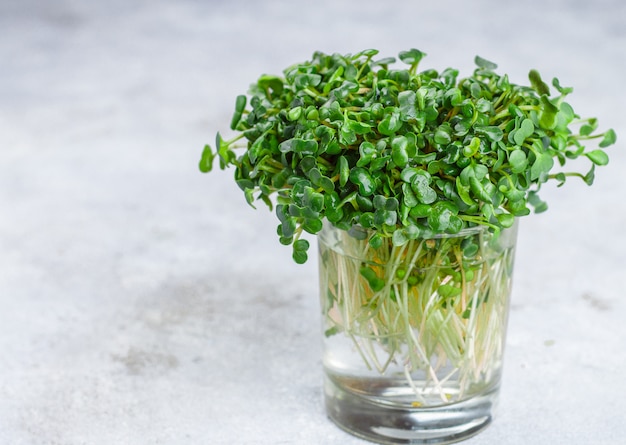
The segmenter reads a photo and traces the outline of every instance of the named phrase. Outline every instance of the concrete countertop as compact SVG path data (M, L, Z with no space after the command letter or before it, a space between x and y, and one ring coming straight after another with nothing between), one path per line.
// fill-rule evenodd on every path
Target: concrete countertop
M620 139L611 150L611 165L599 169L592 189L572 180L562 188L544 188L550 211L522 220L499 414L494 424L467 445L616 444L626 442L626 332L623 272L626 262L624 185L626 124L622 115L626 69L626 4L622 0L497 2L405 2L401 9L388 1L138 1L0 0L0 445L199 444L366 444L343 433L326 419L322 403L316 260L299 267L291 262L290 251L276 242L274 214L247 206L229 171L201 175L196 167L203 144L228 127L235 97L262 73L278 73L291 63L308 59L314 51L353 52L374 46L387 56L415 46L429 54L421 66L442 69L451 65L469 75L476 53L495 62L517 82L524 82L530 67L576 88L570 102L581 114L598 117L602 128L614 127Z

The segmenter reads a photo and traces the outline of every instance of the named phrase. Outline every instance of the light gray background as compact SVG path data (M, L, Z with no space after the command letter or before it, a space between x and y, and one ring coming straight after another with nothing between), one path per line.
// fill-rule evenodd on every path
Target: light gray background
M348 53L375 46L388 56L415 46L429 54L421 66L442 69L450 65L470 74L475 53L494 61L517 82L524 82L530 67L577 89L569 102L583 115L599 117L602 128L614 127L621 139L610 151L612 164L599 170L593 188L572 180L563 188L545 187L550 211L522 220L499 418L489 429L466 444L614 444L626 441L626 336L624 286L626 205L624 199L625 150L626 2L620 1L338 1L142 1L0 0L0 444L20 445L139 444L363 444L327 422L322 406L316 258L303 266L292 264L289 249L277 243L273 213L248 208L229 171L201 175L196 167L203 144L228 127L235 97L262 73L278 73L291 63L308 59L314 50Z

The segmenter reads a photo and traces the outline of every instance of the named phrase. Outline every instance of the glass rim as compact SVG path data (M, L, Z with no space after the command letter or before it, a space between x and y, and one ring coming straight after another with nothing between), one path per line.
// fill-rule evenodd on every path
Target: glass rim
M482 234L487 232L491 232L491 227L484 225L476 225L472 227L467 227L455 233L435 233L433 232L422 234L411 240L447 239L448 238L460 238ZM337 227L325 218L323 221L323 230L327 230L329 229L346 232L351 238L366 240L375 233L379 230L366 228L358 224L355 224L348 230ZM352 235L351 231L354 231L366 234L365 238L359 238ZM502 231L513 229L518 225L518 218L515 218L513 225L507 228L503 228Z

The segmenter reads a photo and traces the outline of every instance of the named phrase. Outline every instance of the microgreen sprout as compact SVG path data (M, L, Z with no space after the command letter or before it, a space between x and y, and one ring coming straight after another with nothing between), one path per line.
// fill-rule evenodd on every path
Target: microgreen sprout
M591 185L596 167L609 163L605 148L616 142L614 130L599 132L596 118L581 118L564 99L573 91L554 78L551 89L536 70L529 71L530 86L515 85L506 75L496 74L497 64L476 56L476 69L470 77L459 78L457 69L417 71L425 53L415 49L399 53L399 60L406 65L394 68L395 58L377 59L378 51L370 49L351 55L315 53L310 61L287 67L282 76L262 75L251 88L249 96L238 96L230 127L238 134L228 141L217 134L215 149L205 145L200 162L200 171L209 172L216 156L222 169L235 166L235 179L250 206L259 199L275 211L280 223L277 232L281 243L293 246L293 258L298 263L306 262L308 245L301 235L319 233L324 218L338 228L350 230L357 225L377 233L370 241L375 245L389 237L396 247L416 239L444 233L452 234L481 224L495 231L511 226L516 218L548 208L538 195L542 184L552 179L561 185L570 177L579 177ZM585 157L591 163L587 172L560 170L570 160ZM597 142L598 148L586 149L587 142Z
M321 292L327 348L325 362L328 378L343 379L352 353L375 375L401 376L399 395L409 390L408 406L449 403L495 387L499 380L512 272L517 218L548 209L539 195L542 184L554 180L560 187L572 176L592 185L596 168L610 162L604 149L616 142L614 130L599 132L597 118L581 118L565 100L572 90L554 79L550 87L536 70L529 71L529 86L518 85L496 72L497 64L476 56L473 75L461 79L456 69L418 71L425 54L413 48L398 55L403 65L394 68L395 58L378 58L378 50L366 50L353 55L315 53L310 61L287 67L282 76L262 75L251 88L249 96L237 96L231 127L236 134L229 140L217 133L215 147L205 146L199 165L201 171L209 172L216 157L221 168L235 167L235 179L250 206L259 200L276 211L279 242L292 246L295 263L307 262L309 246L304 234L319 234ZM362 385L350 374L340 386L356 385L355 393L380 385ZM587 160L590 166L584 173L570 167L573 159Z
M380 247L373 248L367 239L360 240L344 231L324 228L319 237L321 298L325 336L325 366L328 377L358 393L379 388L380 376L387 376L396 403L419 402L421 406L459 401L498 384L501 368L514 254L515 229L505 229L497 235L484 228L476 227L457 234L409 241L398 246L391 238L382 238Z

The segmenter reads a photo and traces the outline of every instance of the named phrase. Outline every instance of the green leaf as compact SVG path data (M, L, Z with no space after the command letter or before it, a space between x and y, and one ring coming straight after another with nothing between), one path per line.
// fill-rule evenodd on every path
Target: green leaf
M413 48L407 51L403 51L399 53L399 57L401 61L407 64L412 65L417 65L420 61L426 54L419 50Z
M345 122L347 122L348 128L356 134L360 135L367 134L371 131L371 125L370 125L366 123L357 121L350 119L349 119Z
M365 141L360 144L359 149L359 153L360 157L357 162L357 166L363 167L369 164L372 160L374 158L379 154L374 144L368 141Z
M404 136L395 136L391 142L392 154L391 154L393 162L400 168L404 168L407 164L409 160L408 149L408 139Z
M585 175L583 179L586 184L590 186L592 185L595 179L595 164L592 164L591 167L590 171Z
M359 167L354 167L350 172L349 176L349 180L358 187L359 193L363 196L369 196L373 194L376 189L376 185L374 180L370 174L366 169Z
M469 193L469 186L464 186L461 181L461 179L458 175L455 179L456 190L458 195L465 204L469 206L476 204L476 203L471 197Z
M322 174L318 168L314 167L308 171L307 175L311 181L313 185L318 186L320 181L322 177Z
M541 95L545 95L550 96L550 91L548 85L543 81L538 71L534 69L530 71L528 76L531 83L532 88L536 91Z
M559 109L550 101L548 97L544 95L541 98L542 111L541 111L539 120L539 124L542 128L551 129L555 128L556 124L556 119Z
M218 155L220 160L220 168L223 169L235 160L236 156L232 151L227 143L223 141L219 132L216 135L216 147L218 151Z
M403 204L410 208L415 207L419 202L409 183L403 183L402 186L403 198Z
M379 278L374 270L369 267L363 266L360 270L360 274L365 278L373 292L377 292L381 290L385 287L385 281Z
M575 119L576 115L572 107L567 102L562 102L559 107L559 111L556 118L557 122L556 127L558 131L564 133L568 133L572 131L567 128L572 122Z
M340 221L344 216L344 212L342 208L339 204L340 201L337 192L332 192L334 193L324 195L325 203L325 215L329 222L336 223Z
M320 212L324 207L324 196L320 193L316 192L313 188L307 187L304 194L302 201L303 206L308 208L315 212Z
M375 249L377 249L381 247L383 242L383 240L381 236L377 233L376 233L369 238L368 242L371 247Z
M406 138L407 142L406 151L409 158L412 159L416 158L418 149L417 146L417 142L418 138L416 134L412 132L407 132L402 135Z
M373 207L377 209L384 209L386 205L387 198L385 196L381 195L377 195L373 197L372 203Z
M316 154L318 149L318 142L315 140L310 140L304 139L294 138L285 141L280 144L278 148L281 152L285 153L292 152L302 154L310 154L308 155Z
M374 209L374 205L371 199L368 198L357 194L355 198L356 205L357 205L359 210L362 211L368 212Z
M420 175L424 176L427 180L430 185L431 180L431 176L428 172L423 169L414 167L407 167L402 170L400 174L400 179L407 183L411 183L413 179L416 175Z
M410 209L410 213L409 213L411 217L418 219L420 218L424 218L429 216L432 210L431 206L427 204L419 204Z
M376 60L374 63L377 65L387 66L387 65L395 63L396 61L395 57L384 57L384 58Z
M313 156L304 156L300 162L299 165L300 168L305 175L308 175L308 173L311 169L315 168L317 164L317 159Z
M286 246L292 244L293 240L293 237L286 237L279 235L279 241L281 244Z
M287 117L289 121L297 121L302 115L302 111L303 113L302 107L298 106L297 107L290 109L287 114Z
M341 331L341 328L339 326L335 325L329 328L324 331L324 336L326 337L330 337L337 334Z
M525 197L525 192L516 188L511 188L504 192L505 197L511 202L515 202L521 200Z
M321 176L320 180L318 185L327 193L331 193L335 188L335 183L329 178L325 176Z
M388 199L387 197L384 203L384 207L386 210L393 211L397 210L399 206L399 202L397 198L393 197L389 197Z
M302 89L311 86L315 87L315 86L319 85L322 79L322 76L318 74L312 74L304 73L295 76L294 80L294 84L297 88Z
M482 164L477 164L473 165L472 170L474 175L477 179L481 180L487 176L489 172L489 170L487 166Z
M255 199L253 193L254 193L254 189L245 189L244 192L244 196L246 200L246 201L251 207L256 208L253 204Z
M293 247L294 251L306 251L309 249L310 245L308 241L303 239L299 239L293 243Z
M547 203L546 203L540 199L536 192L529 192L528 197L528 203L534 207L535 213L541 213L547 210Z
M378 157L372 160L369 167L371 172L374 172L380 170L386 166L390 160L390 156L381 156L383 157Z
M359 84L355 82L349 80L345 80L339 87L332 90L335 97L339 99L345 99L349 94L356 93L359 88Z
M560 172L556 174L555 173L554 178L557 182L558 181L557 187L561 187L566 181L567 178L565 174L566 173Z
M358 70L356 66L352 65L348 64L350 65L346 65L344 72L344 77L349 81L356 81L357 79L358 74Z
M358 222L362 228L369 229L373 227L374 227L374 214L370 212L366 212L364 213L362 212L358 218ZM365 239L365 237L362 238ZM361 238L356 238L359 239Z
M265 135L262 134L253 142L249 148L247 153L249 159L252 164L256 164L260 154L262 152L265 139Z
M440 233L447 230L450 226L452 222L452 217L458 213L458 210L454 204L448 201L440 201L432 206L430 214L428 216L428 223L430 228L436 232Z
M435 131L434 138L435 143L442 145L446 145L450 143L452 139L450 134L449 131L444 128L440 127Z
M349 126L345 124L341 126L339 134L339 142L345 146L350 146L356 143L358 139L356 132L349 127Z
M425 176L421 174L417 174L412 178L411 183L411 187L416 196L421 203L426 204L431 204L437 200L437 195L436 191L432 189L429 185L429 180Z
M538 155L531 168L531 180L535 180L539 179L543 176L548 174L554 165L554 161L552 157L547 153L542 153Z
M584 153L584 155L592 161L594 165L602 166L607 165L609 162L609 158L607 154L602 150L598 149L599 150L594 150L590 152Z
M521 124L519 129L515 132L514 139L515 143L520 146L524 143L525 140L533 135L535 128L532 120L527 118L523 120Z
M496 69L497 69L497 64L494 63L477 55L476 55L474 60L476 65L481 68L492 71Z
M477 99L481 98L482 94L482 89L479 83L477 82L471 82L470 85L470 93L473 98Z
M472 124L471 119L464 119L455 123L454 128L454 132L455 136L459 137L464 136L470 131Z
M478 178L474 176L469 176L469 183L470 189L475 197L482 201L487 203L491 203L493 197L488 193L483 184Z
M599 144L599 147L604 148L605 148L616 143L616 141L617 137L615 131L612 129L608 129L610 130L606 131L602 140Z
M374 214L374 222L376 226L380 227L384 225L389 226L394 226L397 222L397 213L394 211L386 210L380 209L382 210L377 210Z
M506 207L507 210L516 217L525 216L530 214L530 210L527 206L527 202L526 199L522 199L513 202L509 202Z
M255 187L255 183L252 180L248 179L240 179L236 180L236 182L239 187L243 192L247 189L252 189L252 191Z
M555 77L552 82L553 86L564 96L573 92L573 88L569 87L562 87L560 84L559 79Z
M312 107L309 107L307 110L306 119L313 121L318 121L319 119L319 111L316 109Z
M350 173L350 170L348 162L345 156L340 156L338 160L339 176L340 174L339 182L341 187L344 187L348 181Z
M397 229L393 232L392 237L392 242L394 246L401 246L405 244L409 241L409 237L407 235L406 230L402 229Z
M284 85L283 80L279 77L271 75L262 75L257 82L258 87L263 90L267 91L271 90L272 94L279 95L283 92Z
M500 141L503 137L503 131L499 127L495 126L487 126L483 127L478 127L474 129L477 134L484 134L491 141L495 142Z
M463 155L468 158L472 157L477 153L480 148L480 139L477 137L473 137L468 145L466 145L463 149Z
M294 250L292 256L293 260L298 264L304 264L308 260L308 256L306 251L298 251Z
M597 129L598 125L597 119L593 118L589 119L587 124L581 126L579 133L582 136L588 136L592 133Z
M502 226L504 228L508 228L512 226L515 221L515 216L511 214L507 213L503 213L499 214L495 214L498 221Z
M512 103L508 105L508 110L512 117L517 118L522 118L522 120L525 116L524 112L516 105Z
M275 210L277 218L278 218L281 223L284 223L288 218L287 207L289 206L282 204L278 204L280 205L277 205ZM282 228L280 225L279 227L281 230L280 234L282 235Z
M526 170L528 163L526 154L523 150L519 149L515 149L509 153L509 162L511 165L511 171L514 173L521 173Z
M354 55L353 58L355 60L364 56L368 58L370 58L378 54L379 50L370 48L370 49L363 50Z
M322 220L320 219L306 219L302 225L302 228L307 232L311 234L316 234L322 230L323 226Z
M472 258L476 256L476 255L479 251L479 246L475 243L473 242L472 238L465 238L462 243L461 246L463 250L463 256L466 258Z
M241 118L247 102L247 97L244 95L239 95L236 99L235 111L231 120L230 127L233 130L235 130Z
M443 284L438 287L437 291L439 295L443 298L451 298L459 295L462 293L462 289L459 287L449 284Z
M446 90L455 91L453 94L456 95L456 91L461 91L455 87L457 78L459 73L459 71L455 69L450 68L446 68L440 75L439 77L443 83ZM452 105L455 106L457 105Z
M302 201L304 197L307 190L311 189L311 185L312 185L310 181L306 179L298 179L293 185L291 190L290 195L294 203L300 206L302 205Z
M387 114L384 118L378 125L378 131L382 134L387 136L391 136L395 134L402 126L402 122L400 119L400 113L398 109L393 109L393 111Z
M432 122L436 120L439 116L439 113L435 105L429 105L424 108L423 115L426 122Z
M456 107L460 105L463 101L463 97L460 89L454 87L446 91L445 96L446 101L449 102L450 106L452 107Z
M282 223L281 228L283 236L288 238L293 236L294 235L297 228L297 226L296 219L292 217L287 217Z
M493 114L494 110L494 108L493 103L489 100L483 97L480 97L476 102L476 109L481 113L486 114L484 115L489 115ZM487 116L483 116L479 115L477 117L478 119L483 118L487 118Z
M416 95L415 91L411 90L406 90L398 93L398 100L399 106L400 116L403 121L414 119L417 117L416 102Z
M215 155L212 149L209 145L205 145L203 150L199 164L199 170L204 173L209 173L212 169L213 162Z
M451 234L455 234L460 232L464 227L464 223L462 219L455 215L451 215L449 219L449 224L446 230L447 233Z

